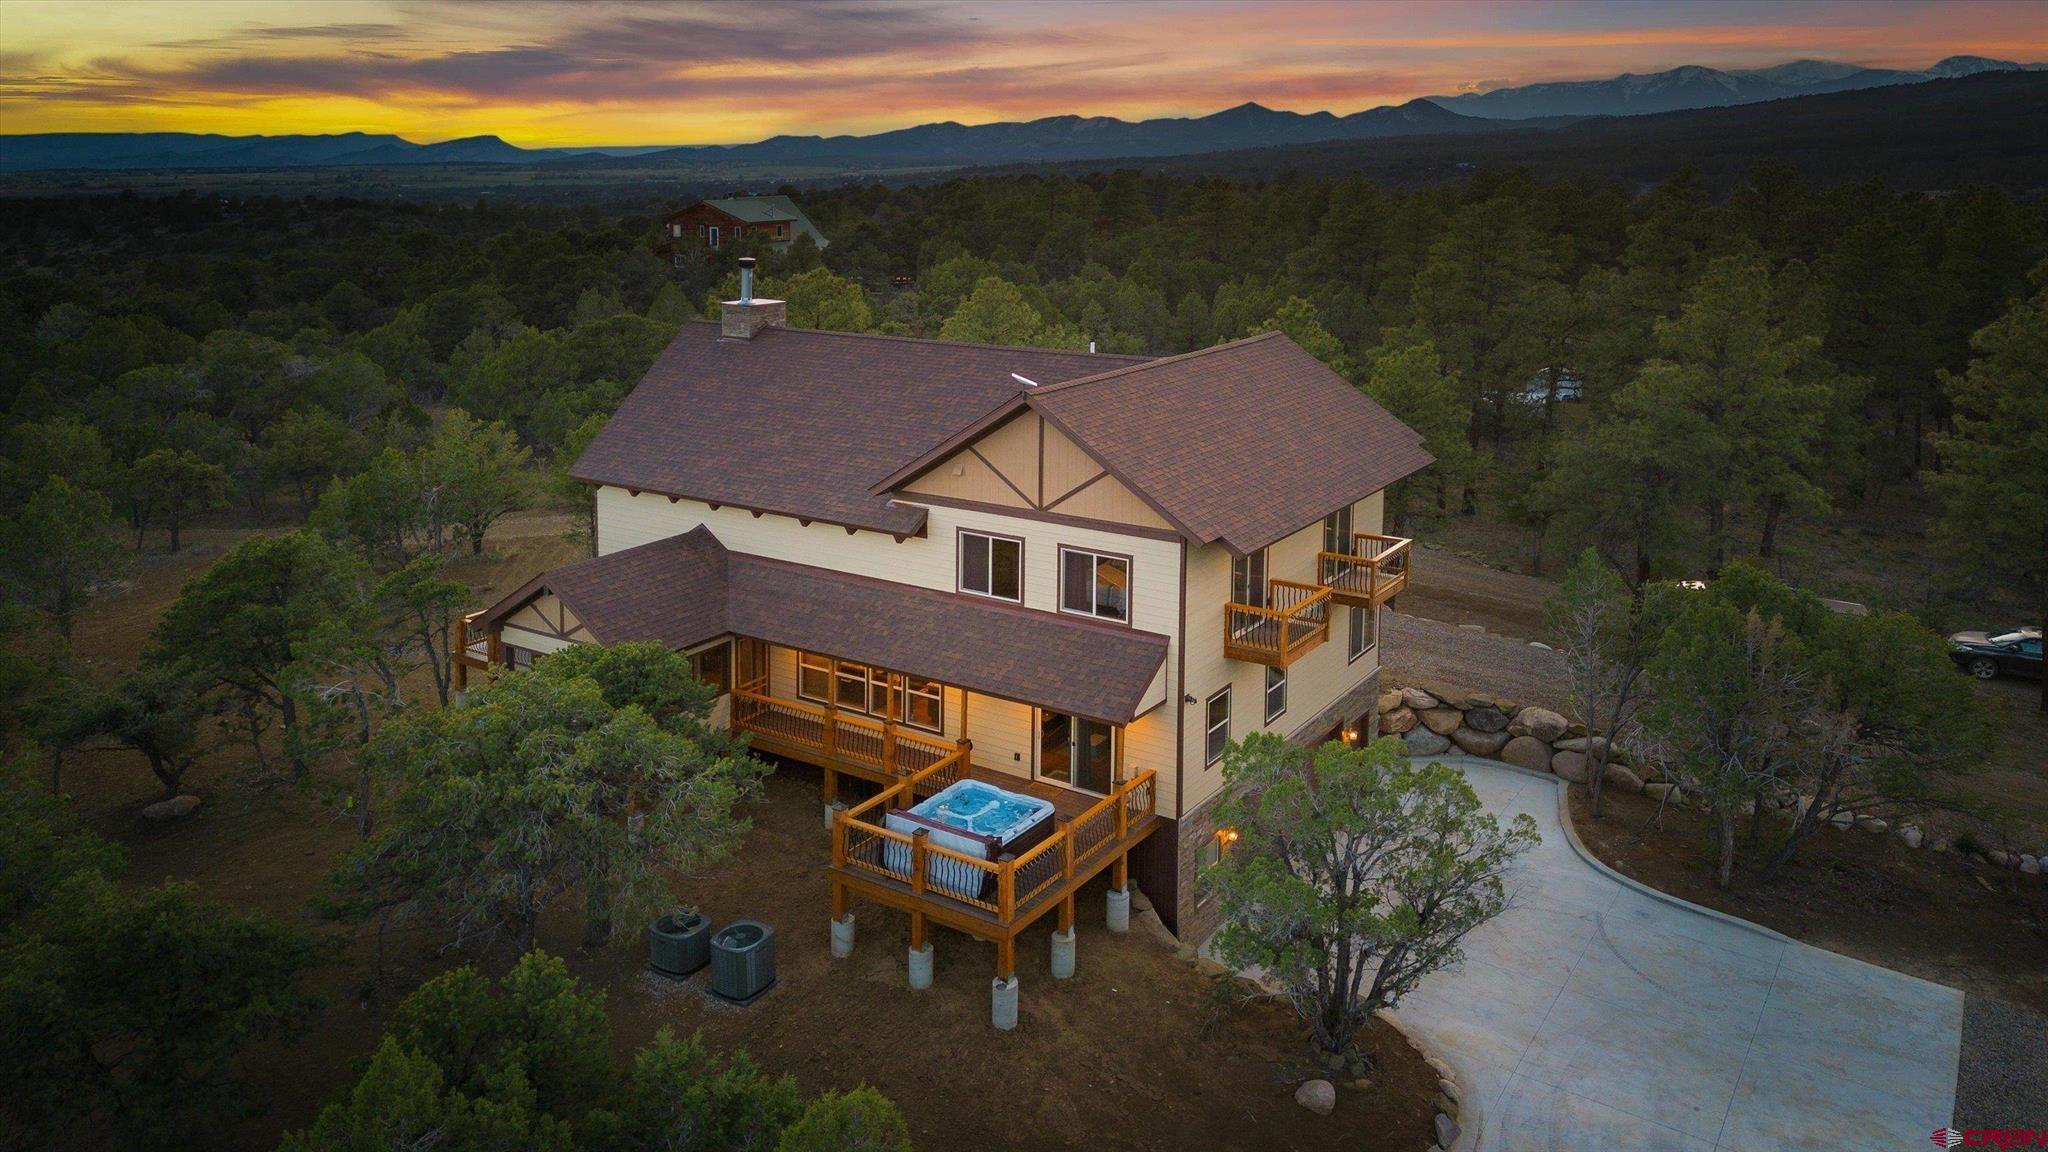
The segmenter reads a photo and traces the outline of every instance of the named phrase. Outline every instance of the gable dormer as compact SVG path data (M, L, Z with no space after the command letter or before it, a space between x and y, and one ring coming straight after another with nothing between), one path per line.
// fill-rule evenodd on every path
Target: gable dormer
M1036 411L1024 407L900 486L899 493L911 501L920 495L1155 529L1172 529L1172 525L1093 456Z

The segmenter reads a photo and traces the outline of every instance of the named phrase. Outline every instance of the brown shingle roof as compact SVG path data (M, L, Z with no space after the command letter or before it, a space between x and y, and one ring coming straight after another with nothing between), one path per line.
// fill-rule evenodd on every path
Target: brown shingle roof
M577 479L900 534L915 533L924 523L924 511L869 492L870 484L942 441L949 434L1017 395L1013 372L1044 384L1142 362L1137 358L783 328L768 328L750 340L724 339L716 322L687 323L571 470Z
M726 568L729 555L710 530L700 527L687 533L598 557L582 560L542 573L491 606L472 625L479 630L495 625L544 590L553 593L566 605L598 644L653 640L671 648L687 647L727 632Z
M655 640L673 648L687 647L731 633L941 680L956 686L1117 725L1133 721L1168 652L1166 636L725 550L707 527L547 572L495 605L480 618L479 627L499 621L544 589L558 595L600 643Z
M1200 542L1220 542L1239 555L1261 548L1426 466L1433 459L1421 446L1421 437L1280 332L1027 391L1026 401L1085 448L1124 483L1148 497L1172 523Z

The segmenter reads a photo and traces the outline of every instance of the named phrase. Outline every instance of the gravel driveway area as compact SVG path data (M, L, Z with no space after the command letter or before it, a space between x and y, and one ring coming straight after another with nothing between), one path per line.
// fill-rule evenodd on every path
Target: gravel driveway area
M1560 658L1552 651L1532 647L1527 643L1390 610L1381 613L1382 663L1387 683L1441 689L1452 694L1475 693L1562 710L1567 692L1565 672Z

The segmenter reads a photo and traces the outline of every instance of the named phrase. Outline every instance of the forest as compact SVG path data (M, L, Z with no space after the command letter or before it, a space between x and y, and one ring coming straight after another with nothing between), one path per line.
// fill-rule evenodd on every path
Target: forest
M920 189L854 185L803 199L831 245L763 255L764 290L788 296L796 325L1166 356L1280 326L1424 432L1439 462L1403 503L1413 519L1498 526L1536 572L1594 542L1637 578L1707 574L1738 552L1783 564L1787 532L1881 515L1889 533L1927 533L1969 482L1943 472L1962 427L2005 427L1993 378L2038 328L2048 216L2040 199L1984 188L1937 196L1895 193L1875 184L1814 185L1767 161L1727 197L1684 175L1636 195L1617 185L1543 184L1516 170L1480 174L1465 185L1392 192L1359 180L1193 181L1134 173L958 180ZM673 268L659 249L657 218L490 204L461 207L317 200L185 197L9 201L0 206L0 378L8 382L4 507L19 510L52 475L99 496L135 534L212 514L305 518L333 482L422 451L435 413L461 409L517 473L543 476L601 421L678 324L733 290L731 260ZM1946 538L1938 578L1902 588L1847 564L1836 592L1947 618L1993 608L2039 616L2041 596L2019 554L2043 550L1990 524ZM1674 473L1629 530L1592 496L1615 491L1602 469L1649 467ZM1621 460L1622 441L1654 425L1660 460ZM486 513L422 528L437 538L486 528ZM1794 547L1811 575L1845 566ZM340 490L329 496L328 519L349 518Z
M440 836L446 749L509 737L481 710L407 712L409 700L449 699L451 625L476 599L453 566L515 512L556 509L588 548L593 498L566 470L677 329L736 292L735 256L761 256L760 294L785 297L795 326L1165 356L1279 328L1422 433L1438 463L1389 497L1394 531L1453 544L1520 571L1555 575L1588 547L1626 587L1761 568L1807 591L1907 613L1936 630L2040 621L2048 585L2048 202L1990 187L1911 195L1876 184L1817 184L1767 161L1725 196L1686 174L1645 190L1487 170L1460 184L1395 190L1357 179L1203 180L1130 171L965 178L915 188L860 184L799 194L829 244L773 253L749 239L708 262L670 260L657 214L544 206L176 195L0 200L0 554L13 596L0 620L1 733L11 758L6 867L32 881L0 910L15 973L33 956L63 957L43 984L0 988L14 1015L116 981L105 934L126 917L159 916L185 926L170 952L229 970L182 1052L167 1043L117 1074L53 1016L34 1019L49 1051L6 1053L49 1091L81 1075L101 1093L99 1115L150 1116L173 1145L202 1098L185 1090L253 1035L288 1026L306 945L278 925L210 909L180 887L116 896L112 854L36 797L64 792L67 755L109 745L133 752L172 798L188 771L231 746L273 780L315 781L363 837L336 878L335 915L365 924L403 907L437 920L454 944L484 935L530 949L543 900L479 887L487 861ZM509 1050L491 1067L433 1064L452 1040L392 1035L356 1091L293 1146L344 1148L379 1096L432 1081L447 1115L471 1126L518 1122L536 1144L594 1131L636 1148L624 1110L656 1107L664 1077L711 1058L665 1037L628 1072L560 1065L600 1046L574 984L531 955L493 1000L485 981L436 993L560 1022L557 1063ZM678 844L728 845L754 770L699 722L703 702L598 691L679 673L638 668L496 690L506 718L542 715L606 736L604 771L645 783L670 770L702 786L668 815ZM261 529L187 585L117 678L69 651L74 623L145 557L178 554L198 525ZM529 864L556 890L588 884L593 939L655 896L620 844L595 831L587 844ZM769 1136L804 1128L792 1090L742 1069L743 1093ZM46 1123L55 1098L20 1102L22 1131L73 1138ZM141 1029L136 1005L81 1004L78 1014ZM620 815L620 797L604 792L561 819ZM581 1087L505 1089L519 1077L584 1075ZM506 794L492 811L512 827L539 801ZM887 1101L826 1097L813 1109L887 1109ZM432 883L398 860L438 860Z

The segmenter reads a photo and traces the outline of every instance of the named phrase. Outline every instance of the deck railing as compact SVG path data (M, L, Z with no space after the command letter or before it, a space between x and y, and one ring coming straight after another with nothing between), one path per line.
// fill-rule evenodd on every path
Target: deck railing
M771 740L815 751L886 776L922 772L959 755L967 745L904 728L896 724L842 712L801 701L776 697L756 689L734 688L731 714L734 727Z
M496 635L490 632L478 633L473 624L483 613L483 609L457 617L454 633L452 668L453 687L458 691L467 690L469 669L488 670L493 662Z
M1330 589L1337 602L1358 606L1376 606L1404 590L1408 586L1411 539L1359 532L1354 533L1350 553L1318 552L1318 583Z
M864 872L901 882L922 898L954 901L990 913L1006 924L1098 867L1112 848L1156 814L1156 774L1150 770L1140 773L1021 855L992 862L930 844L928 836L891 831L884 822L890 808L905 807L945 786L939 781L957 779L966 755L964 751L913 774L835 816L833 860L836 867Z
M1225 656L1284 668L1329 638L1330 587L1276 579L1268 581L1268 606L1228 603L1225 609Z

